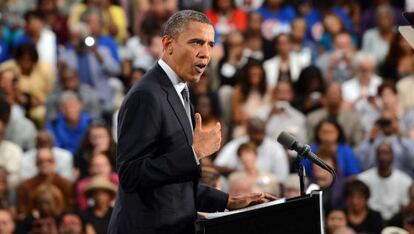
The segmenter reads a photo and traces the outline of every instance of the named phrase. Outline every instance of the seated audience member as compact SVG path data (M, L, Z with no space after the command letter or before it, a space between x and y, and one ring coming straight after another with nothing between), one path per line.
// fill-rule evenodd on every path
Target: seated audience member
M337 163L337 168L343 177L347 177L355 175L359 173L361 169L358 161L350 145L346 144L342 128L336 120L332 119L326 119L321 121L318 125L315 130L315 135L316 137L315 144L311 145L311 148L313 152L321 151L326 152L334 157ZM304 163L307 173L312 176L312 169L308 160L305 160Z
M409 195L409 201L408 205L403 207L400 212L399 212L391 218L387 224L389 226L404 227L404 221L405 217L410 215L410 214L414 213L414 184L411 184L410 189L409 187L409 192L408 197Z
M291 105L294 96L293 89L292 85L290 81L279 81L273 90L272 97L272 101L269 103L264 105L256 111L256 116L260 118L266 122L266 135L272 138L276 139L282 131L288 132L294 136L298 141L303 142L307 142L307 139L305 123L305 116L299 111L293 107Z
M342 227L338 229L333 233L336 234L357 234L352 228L346 227Z
M370 169L359 174L358 178L370 187L371 194L368 203L371 208L381 213L383 220L388 221L397 213L401 210L402 206L407 205L409 201L408 194L409 188L413 180L405 173L393 167L393 162L394 158L392 145L385 141L379 144L376 150L376 167Z
M16 225L14 220L13 215L10 210L2 208L0 210L0 233L5 234L13 234L15 233Z
M275 176L275 175L264 172L259 170L256 165L257 153L257 149L256 145L252 142L248 142L240 145L237 151L237 154L243 166L243 170L237 171L230 174L229 179L229 188L233 187L233 183L241 181L251 186L251 191L256 192L263 192L271 194L276 196L280 196L280 186Z
M414 141L402 136L402 131L399 125L398 118L392 113L387 111L382 114L384 115L374 122L375 123L366 139L362 141L357 151L357 156L364 170L374 167L376 165L377 155L377 151L380 145L385 142L390 144L393 156L392 165L393 167L398 169L409 175L413 175L414 171L413 170L414 166L412 162L414 158Z
M277 85L278 81L287 80L293 82L297 81L300 73L302 69L309 65L310 61L303 61L298 54L291 51L291 40L288 34L280 34L275 38L276 56L269 59L264 62L263 65L266 74L266 82L269 87L273 88Z
M338 168L336 155L329 151L324 151L318 150L317 154L324 162L336 171L336 178L335 183L332 184L333 177L328 171L322 168L315 164L312 164L313 181L317 184L316 185L322 189L326 188L331 187L323 192L323 206L325 213L328 213L331 209L336 208L344 208L345 206L343 196L344 184L346 179L340 169Z
M307 116L307 131L309 143L315 143L315 135L314 135L316 126L324 119L329 118L333 118L337 120L343 130L344 130L345 142L352 146L356 146L360 143L363 138L364 129L359 115L357 111L347 110L343 109L343 102L340 84L336 83L329 84L323 97L323 107L319 109L309 113Z
M389 50L390 45L395 33L394 27L395 23L395 14L392 8L389 5L385 4L378 7L375 13L377 21L377 27L368 30L364 32L362 40L362 50L373 55L378 63L382 63L384 60Z
M226 168L226 170L221 173L227 174L243 168L242 163L238 160L237 151L241 144L248 142L254 142L257 147L257 158L256 162L257 168L261 171L276 175L279 183L283 183L288 175L289 171L289 166L287 156L285 151L280 144L279 144L273 139L265 136L265 121L255 118L249 120L247 128L248 135L243 137L236 138L229 142L222 148L214 162L215 165Z
M18 188L17 193L18 197L17 202L17 211L19 216L26 215L30 212L30 198L32 194L32 191L38 189L42 184L47 183L52 185L56 187L62 195L63 203L63 209L67 210L73 207L74 203L73 190L73 183L60 175L56 174L56 165L52 149L48 148L39 148L37 151L36 163L38 170L38 174L32 178L22 181Z
M112 169L110 161L109 156L103 153L97 153L92 156L89 162L89 176L86 177L80 180L76 186L77 197L77 201L78 207L82 210L87 208L89 203L87 198L84 194L84 191L94 176L102 176L106 178L115 186L117 186L119 182L119 179L116 173L112 171Z
M351 109L354 107L359 111L363 111L364 108L370 97L375 97L377 93L377 88L382 82L382 78L375 74L376 63L375 59L372 55L367 53L359 52L354 58L353 67L354 65L355 76L342 84L342 92L345 104Z
M326 233L329 234L335 234L335 230L336 231L341 228L347 227L347 221L345 212L341 209L332 209L326 216Z
M301 195L300 192L300 183L299 176L296 174L289 174L283 185L283 197L287 199L291 198L298 197Z
M5 137L5 129L7 128L7 124L0 118L0 166L4 167L7 171L8 175L7 177L8 183L9 188L13 191L17 186L20 180L19 175L20 170L21 166L22 156L23 154L21 148L17 145L4 139Z
M383 63L379 66L378 70L380 75L385 78L390 79L396 82L400 79L407 76L412 73L414 68L412 65L414 62L414 51L410 45L400 33L395 33L390 45L390 47Z
M31 233L48 234L53 234L57 233L58 220L61 214L65 211L65 207L64 194L60 189L52 184L46 183L33 188L31 193L28 191L30 194L29 200L26 208L28 212L24 217L24 219L18 223L16 233L19 234Z
M96 43L91 46L87 46L84 41L89 34L89 28L84 24L79 23L71 28L70 40L69 44L64 52L60 54L59 60L69 68L77 71L78 76L81 84L89 85L95 89L99 97L103 111L111 111L113 108L113 104L116 94L116 90L110 86L109 78L120 73L120 65L113 58L109 49Z
M27 179L32 177L38 174L38 170L36 166L36 161L37 149L44 148L48 148L52 149L55 163L56 163L56 173L65 178L72 181L74 180L73 163L73 156L69 151L62 149L58 147L54 147L54 140L52 135L47 131L43 130L38 133L37 138L36 149L29 150L23 155L20 175L22 179Z
M66 91L71 91L77 94L82 104L84 110L88 113L95 118L100 118L102 112L101 108L101 104L99 101L99 97L95 90L89 86L80 82L78 76L77 71L69 68L63 68L63 72L61 70L59 82L52 91L50 95L48 96L46 104L47 104L47 120L51 120L56 118L59 112L59 100L61 95Z
M215 167L209 166L202 166L201 173L200 183L206 185L210 187L217 188L215 189L221 190L220 175L219 171L214 168Z
M297 80L294 84L295 93L294 96L293 106L302 112L302 113L307 114L322 107L322 97L325 92L325 86L324 79L321 72L319 68L314 65L310 65L302 70Z
M5 96L0 98L0 119L3 119L7 124L5 139L10 141L20 146L25 151L34 148L36 135L36 127L25 115L23 107L19 103L19 101L21 94L18 83L20 78L16 69L10 64L5 63L0 65L0 92Z
M86 221L77 213L72 212L68 212L64 214L61 216L59 225L58 229L60 234L96 234L96 232L90 223L86 223Z
M30 119L34 120L38 127L42 127L43 125L46 110L45 108L45 104L47 96L53 88L53 84L55 80L55 75L51 66L43 61L39 60L39 55L34 44L29 43L25 43L18 46L15 51L14 59L4 63L8 66L10 66L17 70L19 75L18 84L20 92L25 95L26 99L25 100L21 99L20 101L25 108Z
M333 50L325 52L316 60L316 64L321 70L327 82L333 81L341 83L349 79L354 75L353 70L352 63L355 52L355 48L353 44L352 38L350 34L346 32L343 32L336 34L333 40Z
M54 120L48 122L46 128L53 134L55 141L55 146L65 149L69 151L73 154L75 154L79 148L81 141L84 137L90 124L91 120L90 115L83 111L81 102L75 92L67 91L62 94L59 102L60 112Z
M335 36L343 32L347 32L345 25L343 21L340 16L332 12L323 12L324 16L322 18L322 22L321 22L324 29L321 36L320 37L317 41L319 53L322 53L328 51L332 51L333 47L333 42L335 38ZM353 36L352 39L354 39Z
M7 209L14 213L15 213L15 194L14 190L11 190L8 186L8 180L7 182L8 173L6 169L2 167L0 167L0 209Z
M116 186L104 176L94 176L84 191L85 195L93 200L94 204L92 207L88 207L82 214L84 220L92 225L95 230L97 234L106 234L113 208L112 208L111 204L116 194Z
M300 56L302 62L309 65L312 61L314 61L317 55L317 50L316 46L314 42L306 38L306 32L307 24L306 19L301 17L298 17L291 21L291 48L294 52Z
M114 165L115 156L116 152L116 145L113 139L112 133L107 125L102 121L93 121L90 125L81 143L78 151L75 155L75 169L79 170L79 174L80 178L84 178L88 173L88 166L93 155L102 153L108 156L110 160L110 165Z
M353 228L356 232L361 233L380 233L383 226L382 218L380 213L371 209L368 205L368 201L370 197L370 190L366 184L361 181L357 180L350 180L345 184L344 195L345 200L347 208L346 213L349 226Z
M412 97L412 90L414 90L414 74L412 73L407 76L401 79L397 82L397 87L400 104L402 105L403 109L414 109L414 100ZM411 65L414 66L414 63Z
M248 120L253 117L256 111L261 107L269 103L270 101L270 95L269 90L266 84L265 72L264 71L262 65L259 61L254 60L250 60L243 69L243 73L240 78L241 78L236 85L233 93L231 106L232 110L233 121L235 125L235 129L233 131L233 137L238 137L242 136L246 134L246 125Z

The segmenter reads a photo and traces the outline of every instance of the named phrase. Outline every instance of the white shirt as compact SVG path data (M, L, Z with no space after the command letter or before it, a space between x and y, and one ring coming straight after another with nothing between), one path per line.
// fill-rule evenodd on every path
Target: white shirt
M370 190L370 197L368 203L369 207L381 213L383 219L388 220L393 217L396 213L400 211L401 206L408 204L409 199L408 194L409 188L412 182L411 178L406 174L401 171L394 169L391 175L387 178L383 178L378 175L377 168L372 168L358 175L358 179L367 184Z
M186 86L187 85L186 82L182 81L170 66L161 59L158 62L158 63L167 75L173 85L175 90L176 90L177 94L180 99L182 103L184 108L185 108L185 106L183 98L181 94L181 93ZM198 165L200 164L199 161L196 156L194 149L193 150L194 156ZM189 121L192 129L192 121L189 117Z
M355 77L349 80L344 82L342 86L342 90L343 96L345 101L353 102L357 101L360 96L366 96L364 97L372 96L376 96L378 86L382 83L382 79L378 76L377 75L373 75L370 79L369 85L365 87L361 86L361 84L359 80L359 78Z
M274 140L268 137L265 137L261 145L258 146L257 150L257 154L256 165L259 170L265 172L270 173L276 175L277 179L279 183L284 183L289 173L289 165L286 153L282 146ZM249 141L249 137L245 136L233 140L226 144L219 153L214 163L218 166L224 166L230 168L241 170L243 169L242 164L238 158L237 154L237 150L240 145Z

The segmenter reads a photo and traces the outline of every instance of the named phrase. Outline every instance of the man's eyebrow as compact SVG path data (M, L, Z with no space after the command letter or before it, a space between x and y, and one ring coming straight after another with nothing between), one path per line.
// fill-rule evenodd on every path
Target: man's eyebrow
M188 43L195 43L195 42L204 44L206 41L204 39L196 38L191 38L193 39L190 39L189 38ZM208 43L207 41L208 45L213 47L215 44L215 42L213 41L208 41Z

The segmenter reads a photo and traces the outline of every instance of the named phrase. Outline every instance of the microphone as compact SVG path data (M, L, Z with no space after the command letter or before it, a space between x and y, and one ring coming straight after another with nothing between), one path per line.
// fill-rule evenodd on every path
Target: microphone
M287 133L283 131L278 135L277 141L287 149L292 150L298 153L299 157L304 158L306 158L310 160L322 168L327 169L325 170L330 170L329 166L324 162L316 155L312 152L311 151L310 146L305 144L302 144L296 141L294 137Z

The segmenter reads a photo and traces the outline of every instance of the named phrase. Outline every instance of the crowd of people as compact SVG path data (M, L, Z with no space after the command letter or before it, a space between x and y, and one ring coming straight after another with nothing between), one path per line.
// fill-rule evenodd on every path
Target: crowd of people
M120 105L126 93L158 60L162 52L163 23L175 12L181 9L194 9L205 13L215 27L215 43L208 68L198 83L190 84L190 95L195 112L201 113L204 129L214 128L219 121L222 127L222 148L217 154L202 160L201 182L235 195L260 191L287 198L300 195L295 152L287 151L275 140L282 131L288 132L301 142L311 145L312 150L337 171L337 181L324 195L325 224L327 234L372 233L414 233L414 49L397 31L397 25L408 25L401 12L414 10L413 0L329 0L325 1L305 0L0 0L0 233L72 233L106 233L119 180L116 171L117 118ZM303 161L309 187L324 188L332 184L330 174L308 161Z

